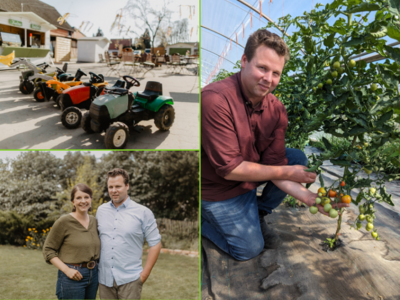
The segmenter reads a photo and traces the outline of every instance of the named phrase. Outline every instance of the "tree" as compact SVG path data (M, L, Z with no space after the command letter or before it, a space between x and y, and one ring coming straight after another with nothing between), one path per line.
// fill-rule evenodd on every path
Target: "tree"
M155 39L163 21L164 21L170 16L171 12L168 8L168 2L164 1L164 5L160 6L158 1L152 8L152 1L140 0L129 0L129 1L125 8L128 12L132 19L134 19L135 25L138 28L145 28L149 30L150 34L151 47L154 48Z
M103 189L99 183L99 176L98 171L95 164L96 162L91 155L87 154L83 156L83 163L77 168L76 175L72 179L68 179L68 187L60 193L57 193L58 203L53 205L52 213L50 215L51 218L58 219L61 215L72 212L73 205L71 201L71 192L73 188L76 184L81 183L85 184L90 187L93 193L91 207L92 205L92 210L91 214L95 215L98 207L103 203L104 192ZM56 206L61 207L56 210Z
M190 40L189 35L189 23L187 18L173 22L172 31L169 37L169 43L172 44L180 42L186 42Z
M21 214L28 215L32 215L35 222L46 218L52 203L56 202L56 194L61 191L60 180L60 170L62 165L62 161L49 152L43 151L38 151L34 152L23 152L15 159L8 162L9 170L5 169L7 174L2 174L2 179L0 182L0 205L3 210L13 210ZM4 163L1 168L5 168Z
M194 220L198 217L199 203L199 165L197 152L190 152L172 151L170 152L145 152L134 154L136 162L135 168L132 172L132 177L130 181L132 198L151 209L158 219L162 217L178 220Z

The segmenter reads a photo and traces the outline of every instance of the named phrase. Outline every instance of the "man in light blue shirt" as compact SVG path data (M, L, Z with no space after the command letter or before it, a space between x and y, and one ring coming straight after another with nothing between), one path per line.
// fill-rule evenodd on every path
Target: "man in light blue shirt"
M147 279L153 267L157 260L161 247L161 239L153 213L148 208L137 203L131 200L128 195L129 185L129 175L125 170L119 169L114 169L108 173L107 181L108 191L112 201L101 205L97 211L96 217L98 224L98 230L101 242L101 249L99 267L99 290L101 299L140 299L141 295L142 285ZM150 248L144 269L142 267L142 258L144 239L148 242Z

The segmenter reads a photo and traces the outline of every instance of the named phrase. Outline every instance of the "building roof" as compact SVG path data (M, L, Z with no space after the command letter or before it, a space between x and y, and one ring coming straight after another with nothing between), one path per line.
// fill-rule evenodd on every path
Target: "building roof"
M107 43L110 43L110 40L108 38L104 37L82 37L84 38L79 38L78 41L97 41L106 40Z
M121 44L125 47L131 47L132 45L132 39L111 39L110 43L109 50L117 50L119 49L117 45L116 47L116 44L120 45Z
M8 12L0 11L0 16L3 15L8 15L16 17L25 17L38 23L41 25L47 25L49 29L50 30L57 29L57 27L56 27L45 20L36 14L32 12Z
M23 4L23 12L32 12L34 13L59 29L63 29L69 31L73 31L73 29L66 20L61 26L56 20L62 15L52 6L42 2L38 0L8 0L6 1L0 1L0 11L11 12L21 12L21 4Z

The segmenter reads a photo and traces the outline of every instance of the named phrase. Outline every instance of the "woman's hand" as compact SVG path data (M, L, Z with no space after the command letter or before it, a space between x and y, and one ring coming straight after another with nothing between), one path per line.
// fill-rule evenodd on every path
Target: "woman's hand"
M69 269L64 272L67 277L73 280L80 281L83 277L79 271L72 268L67 268Z

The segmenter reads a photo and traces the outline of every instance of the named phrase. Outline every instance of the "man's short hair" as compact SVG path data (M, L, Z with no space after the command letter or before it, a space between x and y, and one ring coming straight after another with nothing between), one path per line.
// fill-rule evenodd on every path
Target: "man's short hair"
M109 177L114 178L118 176L122 176L124 179L125 186L129 184L129 175L125 170L118 168L116 168L108 172L107 177L107 183L108 181Z
M263 45L276 51L279 56L284 56L285 60L285 64L290 58L290 51L283 39L276 34L269 31L265 29L259 29L250 35L247 41L244 52L249 63L254 56L256 50L259 46Z

